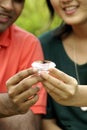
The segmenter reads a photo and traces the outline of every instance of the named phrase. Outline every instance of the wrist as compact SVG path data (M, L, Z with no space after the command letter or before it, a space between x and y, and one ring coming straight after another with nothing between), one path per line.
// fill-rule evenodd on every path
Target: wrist
M16 110L15 107L12 102L7 93L2 93L4 94L0 94L0 117L6 117L19 114Z

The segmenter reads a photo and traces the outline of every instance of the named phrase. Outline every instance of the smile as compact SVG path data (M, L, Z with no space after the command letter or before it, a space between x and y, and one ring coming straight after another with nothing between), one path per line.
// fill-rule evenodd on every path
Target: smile
M75 13L77 9L77 6L70 6L72 7L67 7L63 8L64 12L68 15L71 15Z
M6 15L0 14L0 22L4 22L2 23L8 22L10 17Z

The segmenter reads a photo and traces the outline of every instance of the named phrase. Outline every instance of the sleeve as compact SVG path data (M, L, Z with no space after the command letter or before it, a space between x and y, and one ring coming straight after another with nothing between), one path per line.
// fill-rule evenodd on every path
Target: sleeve
M20 67L20 70L25 69L31 67L32 62L36 60L43 60L43 55L41 45L39 41L36 37L31 34L32 35L28 37L25 41L25 43L23 47L22 52ZM36 104L31 107L31 110L36 114L45 114L46 112L46 91L42 85L41 84L40 82L38 85L40 88L40 90L38 94L39 95L39 99Z

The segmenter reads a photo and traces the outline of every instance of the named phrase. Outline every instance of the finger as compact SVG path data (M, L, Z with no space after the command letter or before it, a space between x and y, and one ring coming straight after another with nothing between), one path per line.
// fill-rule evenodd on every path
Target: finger
M40 96L36 95L31 99L29 99L25 102L21 104L18 108L18 112L21 114L22 114L26 113L29 109L31 107L38 101L39 97Z
M30 99L29 99L23 104L25 105L29 108L30 107L36 103L38 101L39 97L38 95L34 95L34 97Z
M64 92L68 95L73 96L75 93L77 89L78 83L77 85L77 81L73 78L72 79L70 82L69 84L68 82L68 84L50 75L44 72L45 73L42 73L43 78L49 82L58 89L62 90ZM71 83L71 81L72 81L72 82Z
M54 86L61 90L66 91L66 84L60 80L55 78L55 77L52 76L44 72L42 72L41 75L44 79ZM43 80L42 82L44 82ZM48 87L49 87L49 86L48 85Z
M60 70L55 68L51 68L50 70L49 68L49 72L52 74L53 74L64 82L70 84L70 83L73 84L77 84L77 83L76 79L75 79L62 71L60 71Z
M54 100L55 101L58 103L60 103L59 100L60 102L61 98L57 93L57 95L54 93L49 93L49 94Z
M34 76L26 78L21 81L19 81L21 82L16 85L10 88L8 92L11 98L12 97L13 97L20 94L28 89L34 85L42 80L43 79L39 76Z
M66 100L71 96L66 93L60 90L55 91L57 92L50 91L49 93L55 100ZM56 99L56 98L57 98L58 99Z
M38 71L35 69L30 68L19 72L13 76L6 82L6 86L9 87L10 85L14 85L18 83L25 78L31 75L36 73Z
M69 95L68 90L67 92L63 91L62 90L55 87L51 84L47 82L43 82L43 87L44 85L47 91L50 95L56 95L61 98L66 99L67 99Z
M37 87L33 87L35 88L31 88L25 91L19 95L15 97L16 98L12 101L16 104L17 104L25 102L29 99L33 98L37 93L40 89Z
M62 96L56 95L53 93L51 93L50 96L58 103L64 105L66 105L67 101L67 99L65 98L60 97ZM69 104L68 103L68 105L69 105Z
M44 81L43 79L42 84L43 82L45 86L50 90L51 88L51 90L55 89L57 90L55 91L60 90L64 93L65 93L65 95L69 96L73 96L75 93L77 89L77 85L76 87L77 84L72 84L74 85L70 84L67 84L58 79L55 78L47 74L46 73L45 78L46 78L48 79ZM50 83L51 85L49 85ZM52 85L52 87L50 86Z

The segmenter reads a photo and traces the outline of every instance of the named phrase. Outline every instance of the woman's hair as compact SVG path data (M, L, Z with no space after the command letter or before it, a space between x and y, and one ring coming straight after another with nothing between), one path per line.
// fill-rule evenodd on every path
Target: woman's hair
M46 0L47 5L51 15L51 18L53 18L54 14L54 10L50 2L50 0Z
M53 31L55 36L57 37L61 37L60 38L68 36L72 31L72 27L71 26L67 24L62 21L62 22L60 26L60 27L57 28ZM50 12L51 17L53 20L54 14L54 10L51 4L50 0L46 0L47 5Z

